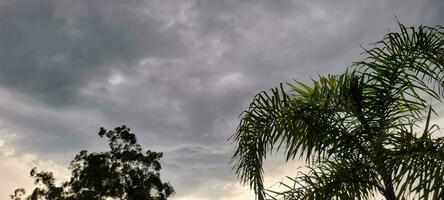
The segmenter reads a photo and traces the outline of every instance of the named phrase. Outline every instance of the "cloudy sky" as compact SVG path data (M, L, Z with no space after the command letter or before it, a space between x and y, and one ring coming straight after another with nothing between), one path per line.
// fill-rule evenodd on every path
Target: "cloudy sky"
M66 165L81 148L95 151L106 150L106 145L97 135L99 127L113 128L124 123L132 128L145 148L164 152L162 176L176 188L175 200L206 200L253 199L252 193L240 186L228 163L235 147L226 140L233 134L239 120L238 116L256 93L293 79L305 81L318 75L341 73L352 62L360 59L361 47L380 39L389 30L396 30L396 17L406 25L444 25L444 1L440 0L312 0L182 0L178 1L160 0L0 0L0 199L7 199L14 188L21 186L30 187L32 182L27 173L34 166L55 171L60 178L66 177ZM267 176L270 183L289 173L294 173L296 167L277 160L267 164Z

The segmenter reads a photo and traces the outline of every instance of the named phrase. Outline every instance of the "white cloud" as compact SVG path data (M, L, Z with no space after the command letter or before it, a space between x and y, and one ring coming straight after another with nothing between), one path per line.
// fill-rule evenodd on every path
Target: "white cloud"
M214 93L227 92L227 90L239 89L244 88L249 88L253 86L253 82L246 77L245 76L245 75L239 72L232 72L227 74L220 77L215 83L214 87L212 87L214 92Z
M109 84L112 84L110 85L114 86L118 85L125 81L125 79L121 74L115 73L113 74L112 74L108 80Z
M60 180L64 181L68 180L69 174L67 168L52 161L46 161L40 158L38 155L29 153L25 154L18 154L13 147L9 145L15 139L14 134L12 134L5 129L1 129L0 134L0 198L5 200L8 195L13 193L15 189L24 187L28 194L33 190L33 180L30 176L30 170L35 167L39 170L46 171L50 171L54 173L56 180Z

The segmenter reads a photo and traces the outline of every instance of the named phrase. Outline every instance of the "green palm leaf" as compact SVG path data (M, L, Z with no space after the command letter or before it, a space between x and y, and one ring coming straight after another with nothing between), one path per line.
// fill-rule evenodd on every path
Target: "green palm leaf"
M443 194L444 181L440 178L444 176L443 158L444 152L441 138L433 139L431 129L436 126L429 126L431 114L435 111L429 106L431 100L440 101L444 92L444 28L421 26L417 28L400 25L400 32L389 33L379 42L373 43L373 48L365 50L366 60L352 64L352 70L337 76L330 75L313 80L311 85L296 81L273 89L269 92L262 92L256 95L249 107L243 114L237 130L231 139L237 144L232 163L241 181L248 184L256 192L258 199L274 198L276 194L284 199L369 199L373 191L378 191L387 199L402 199L412 195L420 199L441 198ZM296 184L283 194L264 190L262 164L268 153L284 149L288 160L303 157L312 171L292 179ZM427 120L426 129L420 137L413 133L413 127L423 120Z

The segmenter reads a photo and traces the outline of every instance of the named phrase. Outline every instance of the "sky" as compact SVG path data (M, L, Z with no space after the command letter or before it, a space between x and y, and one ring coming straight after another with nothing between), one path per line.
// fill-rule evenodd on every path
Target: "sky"
M342 73L352 62L361 59L362 48L382 38L389 30L397 31L396 19L408 26L444 24L444 0L311 0L182 0L178 1L162 0L0 0L0 199L7 199L14 189L21 186L31 188L33 182L28 173L32 167L54 171L59 179L67 178L69 172L66 168L76 153L83 149L94 151L106 151L106 143L97 136L99 127L110 129L125 124L131 128L144 148L163 152L161 177L172 184L176 191L175 200L244 200L254 199L253 193L239 183L229 163L235 146L227 139L234 133L242 112L256 93L293 80L307 81L320 75ZM295 174L300 163L292 162L287 164L278 156L266 164L266 180L270 185L286 175Z

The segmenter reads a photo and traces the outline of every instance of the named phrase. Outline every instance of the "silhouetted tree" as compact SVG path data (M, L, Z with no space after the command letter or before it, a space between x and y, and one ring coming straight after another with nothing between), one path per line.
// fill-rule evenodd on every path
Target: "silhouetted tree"
M52 172L38 172L36 168L32 169L30 174L34 179L37 186L29 196L25 197L25 190L21 188L17 189L10 197L14 200L19 200L23 198L30 200L103 200L108 199L131 200L165 200L174 193L173 187L168 183L162 183L159 172L161 168L159 160L163 154L151 151L143 152L141 146L137 143L136 136L130 132L130 127L122 126L109 131L100 127L99 136L108 138L110 150L106 152L93 153L89 153L85 150L80 151L71 162L69 167L72 175L70 180L59 185L56 184Z
M256 193L259 200L268 198L289 200L304 199L373 199L376 191L389 200L414 199L444 199L444 138L433 134L437 129L436 125L430 125L430 118L434 111L431 106L432 100L441 102L444 89L444 28L440 26L434 27L406 27L400 24L400 32L389 33L370 50L365 50L366 60L356 63L342 75L331 75L314 80L312 86L299 82L288 84L289 91L282 86L273 89L269 92L262 92L257 95L243 115L236 133L231 138L237 143L237 149L233 157L234 169L243 183L247 183ZM289 180L295 184L281 184L287 191L272 191L264 189L262 164L268 152L279 149L285 150L287 161L299 157L305 157L309 171ZM414 127L425 121L424 130L418 133Z

